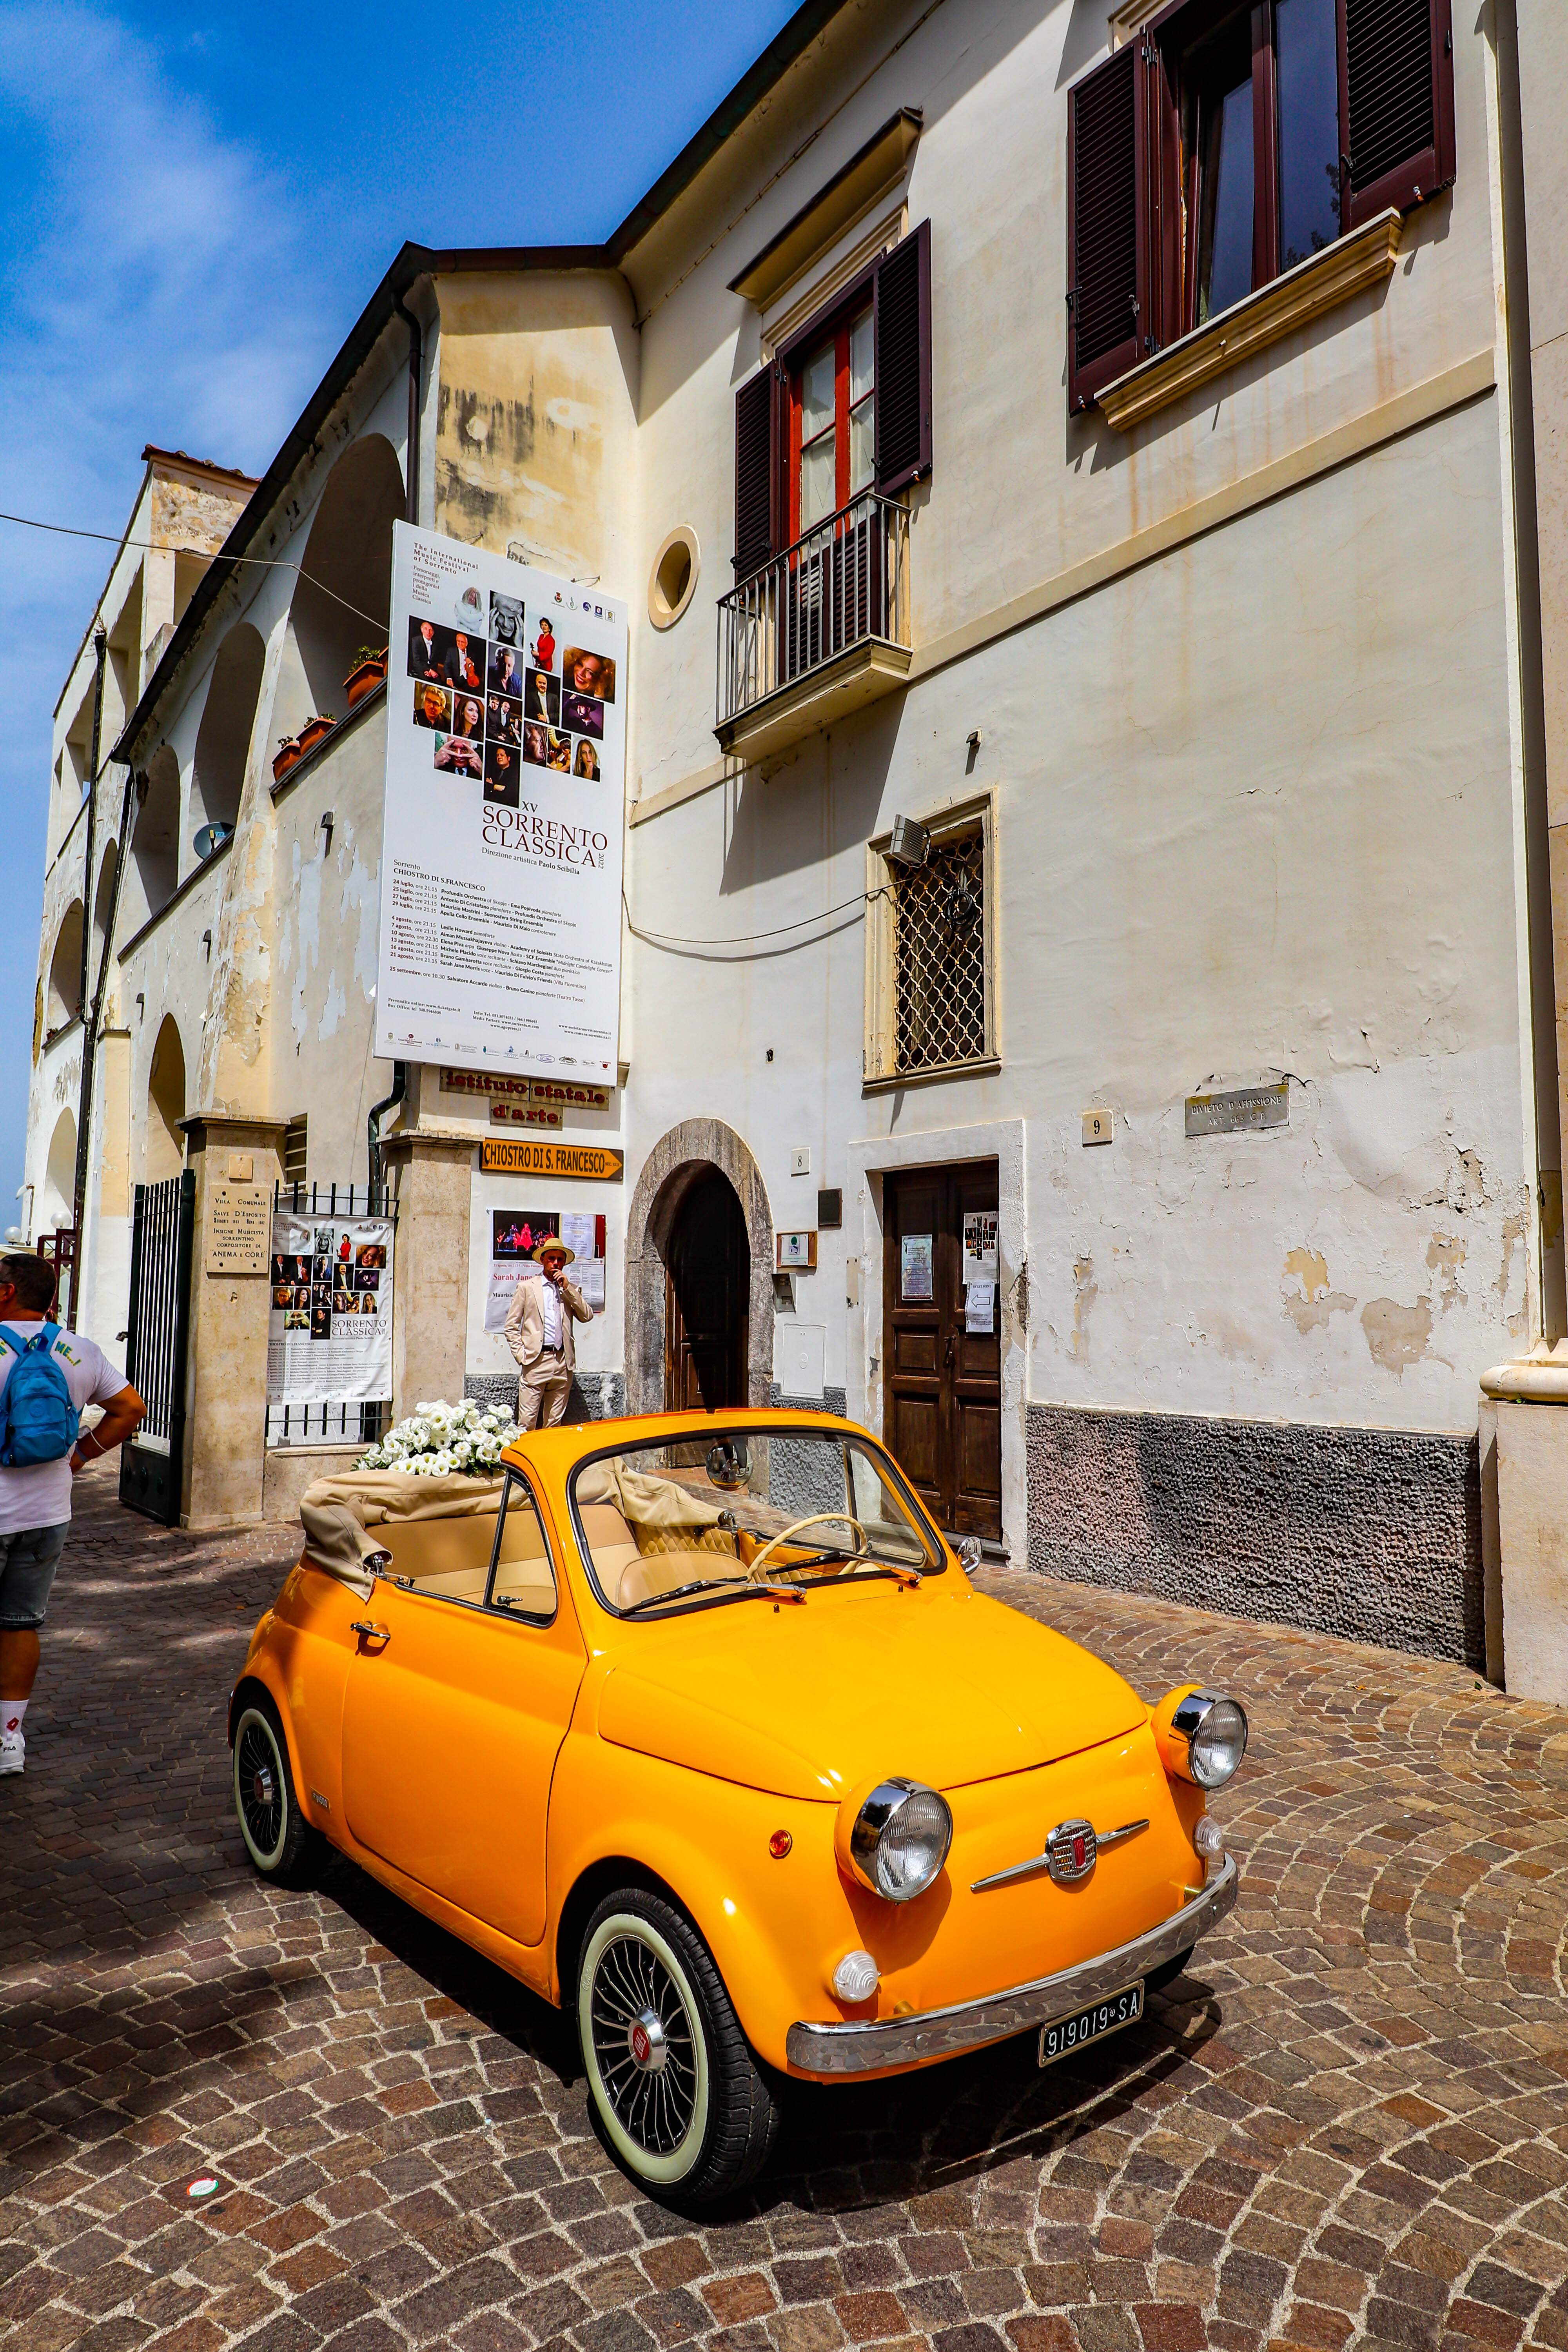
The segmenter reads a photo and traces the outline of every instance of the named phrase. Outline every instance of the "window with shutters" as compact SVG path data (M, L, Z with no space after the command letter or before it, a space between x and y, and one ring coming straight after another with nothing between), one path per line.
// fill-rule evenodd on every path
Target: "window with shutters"
M989 795L945 811L929 823L926 856L916 867L891 857L888 835L870 843L868 854L865 1083L869 1086L903 1083L994 1066L998 1058L994 1009L994 807Z
M717 734L725 750L758 749L749 715L837 664L860 669L845 696L855 700L898 682L909 664L908 488L931 472L930 232L926 222L884 252L739 388L736 398L735 588L720 600Z
M1080 411L1129 371L1391 211L1406 212L1454 181L1455 165L1450 0L1178 0L1068 92L1068 373L1070 406Z

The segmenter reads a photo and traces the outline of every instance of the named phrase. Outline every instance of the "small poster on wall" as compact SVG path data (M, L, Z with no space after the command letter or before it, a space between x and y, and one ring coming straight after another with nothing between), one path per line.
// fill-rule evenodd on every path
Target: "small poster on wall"
M601 1215L534 1209L521 1210L492 1208L489 1213L491 1232L490 1267L483 1328L489 1332L501 1332L519 1281L541 1278L542 1270L534 1254L542 1239L557 1235L574 1255L567 1276L590 1307L602 1313L605 1304L605 1219Z
M392 1395L392 1311L393 1223L379 1218L321 1218L278 1213L272 1217L267 1397L270 1402L310 1404L382 1401Z
M963 1259L962 1278L965 1286L977 1282L995 1283L997 1276L998 1211L964 1212L963 1222Z
M900 1243L900 1299L905 1304L931 1302L933 1297L933 1237L929 1234L902 1235Z

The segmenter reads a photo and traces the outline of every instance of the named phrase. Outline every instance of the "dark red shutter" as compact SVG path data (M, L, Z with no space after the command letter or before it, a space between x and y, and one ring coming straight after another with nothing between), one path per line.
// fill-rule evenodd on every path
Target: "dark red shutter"
M1148 119L1142 41L1134 39L1068 91L1068 399L1073 411L1087 408L1098 390L1130 369L1143 356L1150 322L1147 179Z
M900 242L877 268L873 296L878 491L888 497L931 473L932 465L930 220Z
M1456 170L1450 0L1338 0L1340 55L1342 163L1342 229L1349 231L1391 205L1405 212L1453 181Z
M774 365L771 362L740 386L736 395L735 543L733 563L737 579L744 579L765 564L777 550L777 483L779 471L775 431Z

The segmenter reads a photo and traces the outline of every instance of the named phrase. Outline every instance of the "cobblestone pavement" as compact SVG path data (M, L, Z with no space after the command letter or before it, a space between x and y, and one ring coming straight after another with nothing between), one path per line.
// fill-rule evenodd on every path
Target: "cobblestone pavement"
M119 1512L107 1472L94 1475L57 1591L23 1778L0 1788L0 2336L13 2347L577 2347L577 2352L799 2352L930 2341L945 2352L1179 2352L1204 2346L1568 2347L1568 2025L1563 1969L1568 1896L1568 1716L1501 1696L1455 1668L1077 1587L998 1575L993 1588L1108 1654L1149 1695L1192 1673L1244 1694L1255 1724L1254 1755L1218 1809L1247 1870L1240 1906L1143 2024L1044 2074L1018 2043L889 2085L793 2090L776 2159L753 2194L698 2229L642 2200L593 2137L573 2042L553 2012L338 1861L311 1893L269 1892L248 1874L229 1814L223 1706L251 1622L274 1589L287 1538L168 1535ZM183 2184L207 2166L226 2186L198 2214Z

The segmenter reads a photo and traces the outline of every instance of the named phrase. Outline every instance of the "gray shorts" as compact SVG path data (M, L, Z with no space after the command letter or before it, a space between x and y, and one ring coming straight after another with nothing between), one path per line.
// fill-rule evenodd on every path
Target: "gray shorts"
M69 1528L68 1521L51 1527L0 1534L0 1632L35 1630L42 1626L53 1582Z

